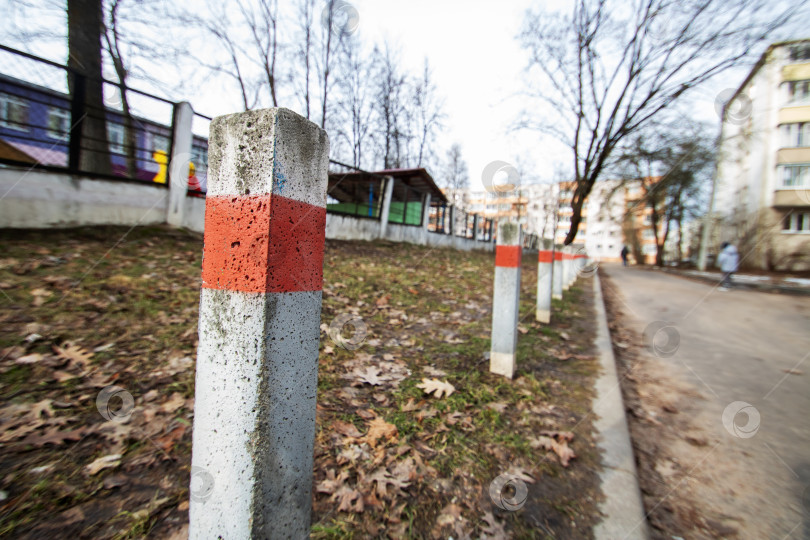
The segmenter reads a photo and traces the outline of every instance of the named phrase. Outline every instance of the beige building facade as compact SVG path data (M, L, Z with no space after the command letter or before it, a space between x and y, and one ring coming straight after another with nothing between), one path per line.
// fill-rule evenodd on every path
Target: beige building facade
M810 39L771 44L723 109L718 155L717 181L714 213L712 243L727 241L737 244L741 257L741 266L760 269L794 271L810 270ZM712 244L711 251L717 252L718 247Z

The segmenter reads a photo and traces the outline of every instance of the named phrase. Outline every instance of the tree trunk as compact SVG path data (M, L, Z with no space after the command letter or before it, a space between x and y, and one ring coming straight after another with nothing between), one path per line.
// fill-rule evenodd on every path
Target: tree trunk
M79 160L79 167L81 171L105 174L112 174L106 123L106 112L103 100L102 65L102 39L103 23L102 0L67 0L68 28L68 67L72 70L67 77L72 94L74 88L72 76L86 76L84 107L85 114L83 118L70 118L73 126L81 121L82 148Z

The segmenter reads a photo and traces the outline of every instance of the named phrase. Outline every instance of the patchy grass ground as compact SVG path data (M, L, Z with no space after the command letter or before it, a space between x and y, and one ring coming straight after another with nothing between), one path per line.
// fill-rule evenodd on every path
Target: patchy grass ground
M596 363L591 342L593 323L590 287L574 288L557 307L562 316L544 328L533 322L536 276L535 260L524 260L518 373L513 382L488 374L488 360L493 254L436 250L400 244L327 242L313 497L313 538L589 538L597 516L599 454L593 445L590 408ZM201 237L161 228L113 228L92 228L63 231L0 231L0 537L183 538L187 522ZM488 494L492 480L507 472L522 478L528 488L526 505L514 513L498 509ZM130 394L135 404L127 423L113 417Z

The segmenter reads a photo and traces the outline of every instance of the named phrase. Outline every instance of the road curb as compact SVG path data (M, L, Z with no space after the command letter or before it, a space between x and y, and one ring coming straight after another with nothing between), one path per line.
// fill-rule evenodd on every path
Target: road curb
M601 452L603 469L600 473L600 485L605 498L599 505L599 509L605 518L593 528L596 540L648 540L649 532L642 501L621 391L619 384L599 276L593 275L594 298L597 330L595 340L602 369L595 386L597 396L592 411L599 417L593 424L598 433L597 444Z

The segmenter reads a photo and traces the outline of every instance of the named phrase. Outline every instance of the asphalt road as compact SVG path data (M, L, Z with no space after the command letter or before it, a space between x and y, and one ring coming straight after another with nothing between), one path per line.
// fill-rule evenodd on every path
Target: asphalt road
M744 290L720 291L710 285L659 272L616 266L603 267L624 298L624 310L640 334L652 324L655 348L651 352L674 367L674 373L706 398L696 401L703 424L717 439L719 448L706 461L723 460L743 469L741 479L748 473L755 485L740 484L759 498L759 504L738 509L747 512L750 518L767 521L770 538L810 538L810 298ZM742 531L741 538L750 537Z

